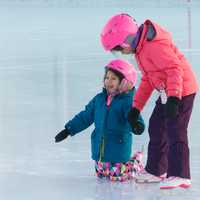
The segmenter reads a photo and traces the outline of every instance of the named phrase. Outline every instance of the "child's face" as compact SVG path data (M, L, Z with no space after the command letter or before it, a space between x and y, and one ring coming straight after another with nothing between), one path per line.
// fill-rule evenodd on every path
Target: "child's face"
M105 80L104 81L105 87L108 92L109 93L111 94L117 91L119 87L120 83L120 81L119 77L114 74L113 72L108 70L105 76Z

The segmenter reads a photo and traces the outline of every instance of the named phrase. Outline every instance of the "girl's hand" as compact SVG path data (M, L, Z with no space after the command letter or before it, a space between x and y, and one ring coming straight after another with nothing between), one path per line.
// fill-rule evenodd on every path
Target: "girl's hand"
M140 135L144 132L145 128L144 124L139 121L137 121L133 127L132 126L133 132L135 135Z
M70 135L69 131L66 129L63 130L56 135L55 138L55 142L57 142L55 143L60 142L65 139Z

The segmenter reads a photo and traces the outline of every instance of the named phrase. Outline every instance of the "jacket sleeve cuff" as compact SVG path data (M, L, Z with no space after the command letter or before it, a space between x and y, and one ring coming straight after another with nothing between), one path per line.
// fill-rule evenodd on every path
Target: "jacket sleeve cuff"
M71 125L70 126L70 122L69 122L65 124L65 129L67 129L70 135L71 136L75 135L75 132L74 134L73 129Z

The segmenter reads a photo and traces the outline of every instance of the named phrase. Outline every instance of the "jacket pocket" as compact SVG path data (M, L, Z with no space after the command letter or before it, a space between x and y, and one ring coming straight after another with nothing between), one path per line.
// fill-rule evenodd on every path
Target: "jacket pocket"
M132 139L132 135L129 133L123 134L119 134L115 133L117 134L107 134L105 137L105 151L104 156L106 160L106 161L115 162L125 162L129 160L131 153Z

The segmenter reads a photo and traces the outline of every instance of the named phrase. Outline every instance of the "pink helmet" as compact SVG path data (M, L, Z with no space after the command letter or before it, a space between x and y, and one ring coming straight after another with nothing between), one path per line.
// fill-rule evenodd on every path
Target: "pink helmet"
M101 42L105 50L110 50L114 48L115 46L123 44L128 35L134 35L136 34L138 30L138 26L133 18L127 14L121 13L123 14L118 14L110 18L107 23L104 27L101 33Z
M124 76L126 80L126 81L130 82L132 86L135 86L137 77L137 73L133 65L124 60L118 59L114 59L116 60L113 60L106 65L106 68L109 69L113 69L119 72L124 75Z

